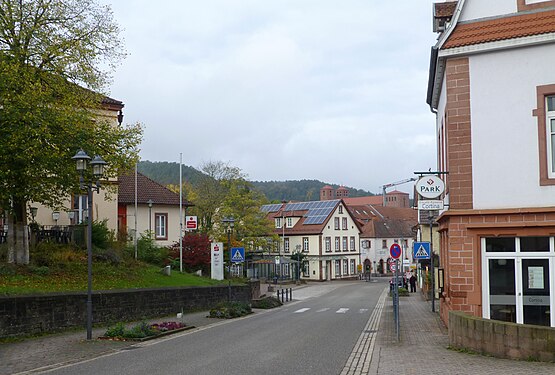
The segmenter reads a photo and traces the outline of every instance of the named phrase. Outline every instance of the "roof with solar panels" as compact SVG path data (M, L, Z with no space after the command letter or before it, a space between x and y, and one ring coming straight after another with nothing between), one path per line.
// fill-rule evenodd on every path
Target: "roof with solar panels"
M294 226L286 226L285 230L287 234L312 234L321 233L324 228L333 215L336 209L341 205L344 207L344 213L351 215L342 199L336 199L334 200L297 202L293 202L263 205L260 210L265 213L269 219L273 220L277 218L287 219L288 218L296 218ZM281 233L283 227L275 231Z

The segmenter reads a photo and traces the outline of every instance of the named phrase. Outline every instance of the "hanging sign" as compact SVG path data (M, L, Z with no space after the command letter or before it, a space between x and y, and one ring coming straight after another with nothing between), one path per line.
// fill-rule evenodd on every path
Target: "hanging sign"
M420 178L415 185L416 190L419 195L424 198L432 199L437 198L444 192L445 188L444 183L442 179L435 175L428 175Z

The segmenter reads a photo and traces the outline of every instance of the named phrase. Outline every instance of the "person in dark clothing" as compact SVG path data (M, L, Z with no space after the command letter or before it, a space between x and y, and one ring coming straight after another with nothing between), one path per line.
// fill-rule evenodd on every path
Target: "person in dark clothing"
M415 274L413 272L409 280L410 286L410 292L416 292L416 283L417 279Z

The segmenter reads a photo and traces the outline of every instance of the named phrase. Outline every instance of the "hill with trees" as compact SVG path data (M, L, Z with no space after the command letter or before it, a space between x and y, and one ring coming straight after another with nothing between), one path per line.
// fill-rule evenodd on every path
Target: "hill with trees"
M283 200L303 201L318 200L321 188L326 185L329 185L336 189L341 185L328 183L317 180L289 180L287 181L251 181L254 188L266 196L269 201L274 202L279 202ZM179 163L173 162L161 162L141 161L138 165L138 171L150 178L164 185L179 185ZM182 166L183 179L185 183L195 186L199 185L207 175L200 171L190 166ZM346 187L349 191L349 197L376 195L367 191L350 187Z

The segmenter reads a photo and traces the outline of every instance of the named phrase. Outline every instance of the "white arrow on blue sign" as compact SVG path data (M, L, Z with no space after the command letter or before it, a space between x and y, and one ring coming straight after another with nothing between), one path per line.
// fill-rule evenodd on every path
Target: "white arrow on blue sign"
M429 259L430 257L430 242L414 242L413 245L413 258L416 259Z
M244 262L245 260L245 249L241 247L236 247L238 248L232 248L231 251L231 262L236 263Z

